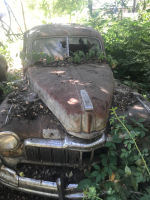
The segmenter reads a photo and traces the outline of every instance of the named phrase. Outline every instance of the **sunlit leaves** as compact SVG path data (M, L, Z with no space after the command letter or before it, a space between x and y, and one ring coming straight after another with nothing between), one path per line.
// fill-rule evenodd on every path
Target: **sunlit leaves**
M131 175L131 171L129 167L126 165L125 169L125 173L128 175Z

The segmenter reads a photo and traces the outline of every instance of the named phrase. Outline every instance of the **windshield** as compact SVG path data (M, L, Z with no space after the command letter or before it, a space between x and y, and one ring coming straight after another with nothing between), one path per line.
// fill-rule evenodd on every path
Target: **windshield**
M62 41L66 41L66 40L65 36L64 38L42 38L38 39L33 42L32 50L39 53L40 52L41 52L45 53L54 57L61 57L59 58L67 56L67 49L66 47L62 47L63 45L62 46Z
M68 37L70 38L64 37L58 38L54 37L56 38L42 38L38 39L33 42L32 50L36 52L43 52L49 55L56 57L63 57L68 56L77 51L83 51L85 54L89 52L91 49L97 52L97 51L101 50L100 44L98 40L94 38L78 37ZM67 44L68 44L68 48L67 48ZM67 42L68 39L68 43ZM68 52L67 50L68 49Z
M85 54L89 52L90 49L91 51L91 49L96 51L101 50L100 45L98 40L93 38L92 38L76 37L73 37L68 39L69 41L69 53L73 52L73 53L79 50L84 52Z

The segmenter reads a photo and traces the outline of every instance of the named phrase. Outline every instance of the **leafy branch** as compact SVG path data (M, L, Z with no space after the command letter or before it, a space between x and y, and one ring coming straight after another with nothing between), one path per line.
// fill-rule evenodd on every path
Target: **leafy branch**
M134 138L130 132L125 125L120 119L117 115L115 111L117 109L113 108L110 110L112 110L112 114L114 114L116 118L122 125L127 132L129 134L133 141L135 145L137 150L138 150L139 154L143 161L149 175L150 175L150 172L148 168L145 160L136 142Z

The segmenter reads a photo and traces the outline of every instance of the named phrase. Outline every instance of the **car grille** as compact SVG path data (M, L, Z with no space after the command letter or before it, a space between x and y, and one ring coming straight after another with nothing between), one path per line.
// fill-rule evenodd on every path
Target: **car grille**
M79 162L80 157L80 153L81 152L77 151L62 149L56 149L52 148L36 147L26 146L25 148L26 156L27 160L38 162L47 162L60 163L64 164L64 163L72 165L77 164L79 164L80 160Z

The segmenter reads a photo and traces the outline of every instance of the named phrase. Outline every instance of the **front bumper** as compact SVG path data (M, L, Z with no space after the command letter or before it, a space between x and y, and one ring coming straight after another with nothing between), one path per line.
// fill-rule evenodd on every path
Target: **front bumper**
M83 199L84 195L81 191L77 189L77 184L69 184L64 190L62 184L61 179L57 179L56 182L52 182L41 180L37 180L29 178L18 176L15 171L8 168L3 165L1 165L0 170L0 182L4 185L16 190L29 193L43 196L48 197L64 200L65 199Z

